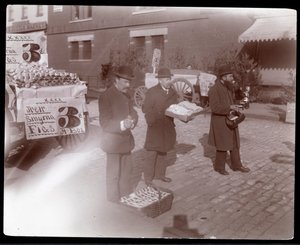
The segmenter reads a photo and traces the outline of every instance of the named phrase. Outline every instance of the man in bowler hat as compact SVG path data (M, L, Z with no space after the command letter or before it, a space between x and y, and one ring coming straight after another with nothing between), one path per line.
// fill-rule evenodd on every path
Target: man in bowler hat
M130 99L129 92L130 83L134 77L132 69L127 66L121 66L116 69L115 76L115 80L112 86L99 96L99 113L100 125L102 129L101 140L101 147L106 154L107 159L106 172L106 193L108 201L117 202L119 201L121 197L130 194L133 190L132 183L132 169L131 152L135 145L134 139L131 130L133 130L137 124L138 120L137 112L134 110L132 100Z
M160 68L156 77L158 80L158 84L147 91L144 103L141 110L144 112L147 125L147 130L144 148L146 149L147 155L144 167L144 177L146 185L151 185L154 178L166 182L171 182L171 178L166 177L166 170L167 166L166 159L167 152L174 148L176 137L175 125L173 121L173 118L165 115L165 110L172 104L176 104L178 101L178 96L176 91L171 87L171 78L173 75L168 68Z
M211 118L209 136L208 143L211 145L216 147L216 156L214 166L214 170L222 175L226 175L230 174L225 170L225 163L228 150L229 151L231 160L231 169L234 171L248 172L251 170L248 168L243 166L240 157L240 140L238 127L231 129L226 125L225 118L229 114L230 110L238 110L237 106L234 103L234 89L235 91L233 72L231 69L230 65L224 65L220 67L218 75L219 79L217 79L214 85L210 89L208 93L211 111Z

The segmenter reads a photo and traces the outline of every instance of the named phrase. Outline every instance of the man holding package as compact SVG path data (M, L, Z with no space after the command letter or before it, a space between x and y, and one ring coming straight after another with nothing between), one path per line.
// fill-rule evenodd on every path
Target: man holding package
M114 202L118 202L122 196L130 194L133 190L131 176L132 169L131 152L135 146L133 136L131 131L136 126L138 119L137 112L134 110L132 100L130 99L129 92L130 83L133 78L133 72L131 68L126 66L119 66L114 74L115 78L114 84L99 96L99 114L100 124L102 128L101 143L101 147L106 153L107 158L106 175L106 180L107 200Z
M178 100L177 92L171 87L171 78L173 75L168 68L160 68L156 77L158 80L158 84L147 91L144 103L141 110L145 113L146 124L148 125L147 130L146 139L144 147L147 152L147 156L144 167L144 177L146 185L151 185L153 179L158 179L165 182L171 182L171 178L166 177L166 169L167 165L166 158L167 152L174 148L176 140L176 134L174 120L173 118L165 115L165 110L172 104L177 104Z
M245 172L249 172L251 170L248 168L243 166L240 157L240 142L238 126L231 127L226 123L227 117L232 110L238 111L237 105L234 105L234 81L233 72L228 64L220 67L219 74L219 78L211 88L208 93L211 111L212 111L211 118L209 136L208 143L211 145L216 147L216 157L214 165L214 170L222 175L226 175L230 174L225 170L225 164L227 153L227 151L230 151L231 165L232 170L237 171Z

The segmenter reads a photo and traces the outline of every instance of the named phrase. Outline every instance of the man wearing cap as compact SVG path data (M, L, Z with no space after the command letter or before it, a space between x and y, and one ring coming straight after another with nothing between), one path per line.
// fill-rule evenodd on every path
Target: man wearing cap
M133 78L133 72L131 68L126 66L121 66L116 69L114 84L99 96L99 113L100 125L102 129L101 140L101 147L106 153L107 158L106 175L106 193L108 201L118 202L122 196L130 194L133 190L131 182L131 174L132 170L131 153L135 145L133 136L131 131L136 126L138 119L137 112L134 110L132 100L130 99L129 92L130 83Z
M227 115L229 114L230 110L238 110L237 106L234 103L234 81L233 72L228 64L220 67L218 76L220 77L211 88L208 93L210 106L212 112L211 117L209 136L208 143L211 145L216 147L216 156L214 166L214 170L222 175L226 175L230 174L225 170L225 164L227 153L227 151L230 151L231 165L231 169L234 171L248 172L251 170L248 168L243 166L240 157L240 143L239 132L238 127L231 129L227 126L225 120Z
M171 79L172 75L168 68L160 68L156 77L158 80L158 84L147 91L144 103L141 110L144 112L147 125L147 130L144 148L146 149L147 155L144 167L144 177L146 185L151 185L153 179L158 179L165 182L170 182L171 178L166 177L166 169L167 165L166 160L166 156L168 151L174 148L176 137L175 125L172 118L165 115L165 110L172 104L176 104L178 101L178 96L175 90L171 86Z

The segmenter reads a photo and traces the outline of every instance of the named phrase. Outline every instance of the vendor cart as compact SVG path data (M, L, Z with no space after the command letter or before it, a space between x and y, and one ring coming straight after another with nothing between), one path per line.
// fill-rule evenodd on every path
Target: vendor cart
M209 106L208 105L207 95L209 87L213 85L216 79L215 75L203 72L199 70L183 69L172 69L171 72L174 76L172 78L172 85L178 94L180 101L189 101L203 107ZM156 85L158 81L155 74L151 73L145 73L145 85L142 85L136 88L133 96L135 104L138 108L141 108L145 98L145 95L148 89Z
M49 70L48 68L43 68L43 70L38 72L34 75L29 75L27 78L23 76L23 72L11 71L7 72L6 80L6 111L5 115L6 137L6 153L16 147L16 142L23 142L34 140L38 140L43 138L54 137L64 149L72 149L78 146L87 138L88 132L88 113L85 96L87 92L87 87L85 81L80 81L76 74L62 71Z

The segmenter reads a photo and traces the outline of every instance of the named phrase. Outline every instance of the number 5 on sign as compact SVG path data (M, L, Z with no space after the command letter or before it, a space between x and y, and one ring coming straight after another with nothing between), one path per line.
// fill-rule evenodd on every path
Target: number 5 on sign
M156 73L156 69L159 65L160 60L161 56L161 52L160 49L155 48L153 52L153 57L152 61L153 73L154 74Z

